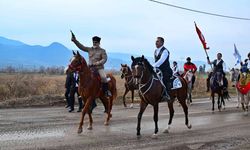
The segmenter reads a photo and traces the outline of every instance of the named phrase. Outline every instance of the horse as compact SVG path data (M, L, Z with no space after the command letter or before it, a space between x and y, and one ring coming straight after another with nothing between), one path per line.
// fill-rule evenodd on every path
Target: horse
M187 90L187 103L190 104L192 103L192 94L193 84L192 86L193 82L192 84L192 79L194 75L192 71L193 70L188 70L183 76L183 77L186 81L188 86L186 87L188 87Z
M133 108L134 100L134 90L138 90L138 85L135 84L135 79L133 78L131 70L129 66L126 65L128 64L121 64L121 68L120 70L122 74L121 75L121 79L125 78L125 82L124 87L125 85L125 91L123 95L123 101L124 107L127 107L126 103L126 99L125 97L128 92L131 91L131 96L132 102L130 106L130 108Z
M249 108L250 94L250 83L249 78L250 80L250 74L245 73L241 73L240 76L239 80L236 85L236 89L238 90L239 98L240 96L242 108L245 113L246 116L248 113Z
M158 129L158 116L159 102L160 104L162 98L162 94L165 89L165 88L162 82L158 77L153 68L146 58L142 55L142 57L139 57L135 58L131 55L132 62L131 66L132 72L133 77L138 79L139 88L138 92L141 100L140 103L140 110L138 114L137 129L137 135L139 138L141 134L140 129L141 131L141 121L143 113L148 105L149 104L153 106L154 111L154 115L153 120L154 118L155 128L154 133L151 138L153 138L157 137ZM164 130L164 134L169 132L172 121L174 114L174 112L173 103L176 97L181 105L185 114L185 125L190 129L192 127L188 119L188 108L186 104L187 92L187 84L185 80L181 77L178 77L182 85L182 87L180 88L171 90L169 94L171 98L168 102L168 107L170 112L170 116L168 124L168 127Z
M225 110L225 103L224 98L227 97L227 93L225 93L223 85L224 81L223 80L223 73L221 72L215 72L210 79L210 87L211 91L212 105L212 111L214 111L214 107L215 99L214 101L215 94L218 94L218 100L217 102L219 111L221 111L222 105L223 103L224 107Z
M106 121L105 119L104 125L109 125L110 118L112 117L111 113L113 102L117 95L116 82L115 77L111 74L107 74L107 77L110 78L109 83L108 81L109 90L111 91L112 95L111 97L106 97L102 89L101 88L101 80L99 75L94 67L88 67L88 66L84 58L84 56L83 58L77 50L77 55L73 50L73 56L70 63L69 68L74 71L78 71L80 80L79 83L79 90L78 90L81 96L84 100L84 108L83 108L79 126L78 130L78 134L82 133L82 128L84 120L85 114L88 113L89 117L89 124L87 128L88 130L92 130L93 119L92 118L92 113L90 110L91 103L95 100L93 99L99 98L102 102L105 108L105 112L107 113Z

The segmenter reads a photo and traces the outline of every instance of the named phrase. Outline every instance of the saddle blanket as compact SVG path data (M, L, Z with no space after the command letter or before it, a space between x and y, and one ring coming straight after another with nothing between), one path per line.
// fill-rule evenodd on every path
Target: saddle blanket
M106 78L108 82L112 80L111 79L110 77L106 77Z
M171 87L172 90L181 88L182 86L182 84L179 78L177 77L173 80L172 85L172 89Z

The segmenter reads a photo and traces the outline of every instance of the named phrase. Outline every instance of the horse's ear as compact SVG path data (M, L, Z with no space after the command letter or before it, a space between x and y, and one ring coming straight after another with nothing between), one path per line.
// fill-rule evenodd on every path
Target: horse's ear
M131 55L131 60L134 61L136 59L132 56Z
M127 64L124 64L124 67L127 67Z
M76 54L72 49L73 55L77 55Z
M121 64L121 67L123 67L123 64Z
M79 50L78 52L77 50L77 55L80 56Z
M144 55L143 54L141 58L142 58L143 61L144 59Z

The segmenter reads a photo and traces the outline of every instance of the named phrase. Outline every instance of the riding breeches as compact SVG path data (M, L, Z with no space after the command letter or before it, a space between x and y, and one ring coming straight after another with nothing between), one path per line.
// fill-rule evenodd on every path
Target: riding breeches
M98 69L98 72L101 78L101 82L103 83L107 83L108 82L106 77L106 73L105 73L104 69Z

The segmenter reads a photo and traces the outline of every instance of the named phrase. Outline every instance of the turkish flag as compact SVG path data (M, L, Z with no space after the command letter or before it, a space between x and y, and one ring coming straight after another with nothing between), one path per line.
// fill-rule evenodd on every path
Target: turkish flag
M205 42L205 38L198 27L197 26L195 22L196 33L197 31L198 36L202 43L204 49L207 50L209 49L209 46L208 48L206 44L208 44Z

